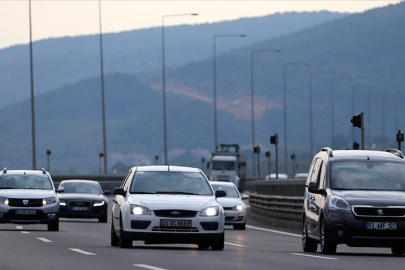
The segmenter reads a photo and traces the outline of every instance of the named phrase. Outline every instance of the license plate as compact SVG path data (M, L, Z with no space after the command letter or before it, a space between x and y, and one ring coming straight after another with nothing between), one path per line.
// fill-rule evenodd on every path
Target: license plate
M191 220L160 220L160 227L178 227L187 228L191 228L192 223Z
M88 207L72 207L72 209L71 207L72 211L88 211Z
M367 230L396 230L397 228L397 223L393 222L366 222L366 226L365 224Z
M36 210L15 210L15 214L18 215L36 215Z

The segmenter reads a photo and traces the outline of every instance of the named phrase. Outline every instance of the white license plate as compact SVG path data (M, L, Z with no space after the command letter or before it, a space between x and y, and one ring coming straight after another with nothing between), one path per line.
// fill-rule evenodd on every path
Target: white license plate
M71 207L72 211L88 211L88 207L72 207L72 209Z
M191 220L169 220L161 219L160 222L160 227L176 227L191 228L192 223Z
M366 226L365 224L367 230L396 230L397 228L397 223L393 222L366 222Z
M36 215L36 210L15 210L15 214L18 215Z

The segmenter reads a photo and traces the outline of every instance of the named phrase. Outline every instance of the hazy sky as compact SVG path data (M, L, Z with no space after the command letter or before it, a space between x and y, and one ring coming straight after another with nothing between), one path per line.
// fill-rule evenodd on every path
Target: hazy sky
M172 17L165 20L165 25L190 24L197 24L236 19L242 17L262 16L279 12L300 11L315 11L326 10L340 12L362 12L366 10L391 4L399 3L401 1L368 1L364 0L356 1L332 1L328 0L310 1L299 0L295 1L273 1L269 0L255 1L234 1L230 0L224 1L195 1L191 0L183 1L148 1L126 0L122 1L114 0L102 0L102 10L103 32L116 32L127 30L137 29L161 25L161 16L169 14L199 13L199 16L192 16ZM98 0L32 0L32 15L33 39L37 40L52 37L70 36L99 33L98 21ZM8 47L15 44L28 43L29 39L28 0L0 0L0 48Z

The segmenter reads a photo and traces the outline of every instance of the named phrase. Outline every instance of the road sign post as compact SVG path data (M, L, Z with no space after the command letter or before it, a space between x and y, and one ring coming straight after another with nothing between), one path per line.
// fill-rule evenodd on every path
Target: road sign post
M276 179L278 179L278 137L277 132L274 136L270 136L270 144L274 144L275 146L276 162Z

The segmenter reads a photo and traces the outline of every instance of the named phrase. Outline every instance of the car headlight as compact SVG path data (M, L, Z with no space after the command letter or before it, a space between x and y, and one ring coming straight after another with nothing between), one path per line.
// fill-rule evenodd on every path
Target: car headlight
M136 215L151 215L151 211L147 208L139 205L131 205L131 214Z
M330 208L333 209L346 210L350 210L350 204L345 200L339 197L335 196L331 196L330 201Z
M66 206L66 201L64 200L60 200L60 206Z
M102 206L105 204L105 201L97 201L93 203L93 206L97 207Z
M54 197L49 197L51 198L47 198L43 199L42 203L44 204L42 205L52 204L56 202L56 198Z
M234 206L232 210L239 211L243 211L244 210L244 206L241 204L237 204L239 205Z
M0 197L0 204L8 205L9 203L9 202L8 198L6 198Z
M217 206L213 206L215 207L210 207L206 208L201 211L200 216L218 216L219 214L219 207Z

